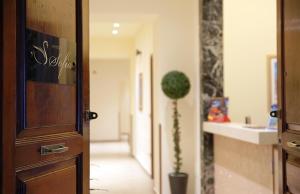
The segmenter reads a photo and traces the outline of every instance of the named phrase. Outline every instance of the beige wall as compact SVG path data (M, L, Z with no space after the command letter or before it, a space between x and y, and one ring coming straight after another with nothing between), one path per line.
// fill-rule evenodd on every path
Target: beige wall
M134 49L134 39L129 37L103 37L91 36L90 39L90 103L90 109L98 113L100 118L91 122L91 141L104 141L119 140L121 133L130 133L130 95L131 91L130 76L130 71ZM103 91L105 91L105 95L103 95Z
M268 121L268 112L269 114L268 102L267 55L276 55L276 1L272 0L237 0L224 0L224 59L225 95L230 98L229 113L233 122L244 122L245 116L251 116L253 124L266 125Z
M93 59L131 59L134 48L134 42L133 38L121 37L103 37L91 36L90 39L90 58Z
M153 28L152 24L144 24L141 28L137 33L135 40L135 48L141 52L141 54L135 57L135 76L134 74L136 92L135 95L135 99L133 103L135 103L135 127L133 132L134 140L134 154L137 159L146 171L150 174L152 170L151 163L152 158L151 157L151 101L150 64L151 55L153 54L153 42L154 44L153 35ZM143 78L143 82L142 97L143 97L142 104L142 110L139 109L139 77L141 74Z
M126 81L121 82L120 99L119 97L120 103L120 128L121 135L125 135L129 137L130 137L131 133L131 108L130 104L131 100L130 86L130 65L131 64L127 63L126 68L124 73L126 73Z
M90 109L95 112L99 113L99 118L91 122L90 129L91 137L90 135L91 141L114 141L119 140L122 132L129 132L130 106L130 78L129 80L130 72L130 60L102 60L90 60Z
M162 163L162 194L170 194L169 188L168 173L172 172L173 160L173 150L171 128L172 130L172 116L171 101L165 97L161 91L160 82L164 74L171 70L177 69L185 72L190 78L193 86L190 94L184 99L179 102L179 109L182 116L181 122L182 134L183 170L190 175L189 179L188 194L199 193L200 176L198 170L200 165L199 158L200 152L196 147L196 142L201 140L197 135L199 130L197 124L197 120L201 117L198 113L199 107L198 101L199 97L198 85L199 69L199 13L197 0L167 0L163 1L159 0L112 0L108 1L104 0L91 0L91 22L96 18L101 16L110 15L116 20L121 22L126 19L140 21L154 17L154 58L155 62L154 75L155 84L154 87L154 106L155 146L155 190L158 191L160 186L159 179L159 143L158 124L162 124Z

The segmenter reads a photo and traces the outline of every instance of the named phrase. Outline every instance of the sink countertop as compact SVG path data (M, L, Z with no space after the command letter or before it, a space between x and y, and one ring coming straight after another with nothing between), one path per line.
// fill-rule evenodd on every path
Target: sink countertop
M203 125L203 130L208 133L219 135L235 139L246 142L262 145L270 145L277 144L278 140L277 139L278 132L276 129L258 128L252 127L250 128L245 126L245 124L233 123L220 123L208 122L204 122Z

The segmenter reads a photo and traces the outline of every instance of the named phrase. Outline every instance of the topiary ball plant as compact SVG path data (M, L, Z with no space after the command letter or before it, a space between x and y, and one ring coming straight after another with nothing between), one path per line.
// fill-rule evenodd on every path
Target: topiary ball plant
M180 115L178 111L177 100L183 98L189 93L191 86L190 82L188 78L184 73L177 71L171 71L164 76L161 83L162 89L165 95L171 99L173 100L173 137L175 156L174 170L176 174L179 174L181 169L182 163L181 153L180 140L181 139L180 134L180 130L179 119Z
M177 71L171 71L164 76L161 85L162 85L162 89L165 95L174 100L177 100L184 97L189 93L190 89L190 82L188 78L184 73Z

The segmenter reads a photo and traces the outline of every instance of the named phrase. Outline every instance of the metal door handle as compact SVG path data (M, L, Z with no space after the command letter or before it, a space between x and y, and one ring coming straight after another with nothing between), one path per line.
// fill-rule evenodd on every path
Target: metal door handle
M62 153L66 152L70 149L67 147L65 147L65 144L54 144L56 145L51 145L41 146L41 150L40 151L42 156L53 154Z
M287 142L287 146L290 148L295 148L300 149L300 144L298 144L294 141L292 142Z

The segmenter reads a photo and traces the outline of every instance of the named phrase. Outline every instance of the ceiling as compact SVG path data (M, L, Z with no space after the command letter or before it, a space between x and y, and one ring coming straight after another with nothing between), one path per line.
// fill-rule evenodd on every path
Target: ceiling
M158 16L157 15L143 14L102 14L95 12L91 12L90 15L90 36L93 37L99 37L108 38L117 37L126 38L130 38L134 37L143 24L148 23L152 23L156 21ZM114 35L112 34L113 26L114 23L119 23L120 25L119 30L119 34L118 35Z
M143 23L135 22L124 22L112 21L110 22L92 22L90 25L90 36L93 37L110 38L114 37L129 38L135 37L136 34L140 28L142 24ZM117 29L119 32L117 35L113 35L112 33L113 29ZM118 28L114 28L113 25L116 22L120 24L120 27Z

